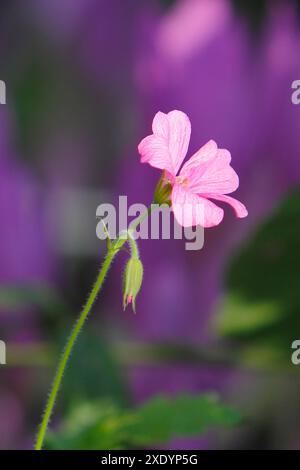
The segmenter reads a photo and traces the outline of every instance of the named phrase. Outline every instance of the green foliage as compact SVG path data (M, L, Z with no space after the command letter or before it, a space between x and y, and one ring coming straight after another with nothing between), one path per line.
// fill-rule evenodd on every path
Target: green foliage
M129 413L121 413L119 409L110 402L100 401L78 405L73 411L62 425L57 433L49 432L46 439L46 449L59 449L88 450L92 449L103 450L107 449L112 450L120 449L124 448L122 444L126 439L126 435L122 428L127 425L132 418Z
M232 340L240 359L251 365L258 366L291 366L291 344L300 331L300 242L299 237L300 215L300 192L299 190L289 196L270 218L261 226L235 257L230 264L227 275L227 289L228 295L224 298L223 308L217 322L218 331L223 335Z
M182 395L175 398L169 398L161 396L156 397L134 410L123 410L109 402L98 401L76 407L60 428L57 433L49 433L46 446L49 449L84 449L111 450L147 447L157 444L165 444L172 438L182 436L196 436L215 426L231 426L239 423L240 419L239 413L230 407L221 404L214 395L191 396Z
M32 135L36 135L36 128L42 123L53 104L53 80L51 80L51 70L48 61L43 63L40 56L36 52L38 51L32 51L31 60L26 62L26 67L22 69L22 74L18 74L11 78L12 94L15 113L16 123L21 144L23 149L27 150L28 159L32 158L29 151L32 149L33 143Z
M51 315L50 316L68 312L68 308L63 300L55 290L55 289L48 285L43 283L26 283L28 284L14 285L4 285L0 286L0 310L3 310L11 312L30 309L33 307L38 307L43 313Z
M73 352L71 360L65 374L65 379L61 390L60 401L63 409L68 411L75 408L84 401L88 397L92 400L109 398L118 405L125 406L128 401L128 396L122 369L109 347L99 334L92 333L92 325L82 332Z
M162 396L156 397L139 408L136 413L136 421L126 427L135 445L145 446L153 444L165 444L171 439L178 436L196 436L215 426L230 426L238 423L240 419L238 412L227 406L221 404L215 395L203 395L197 396L181 395L172 399Z

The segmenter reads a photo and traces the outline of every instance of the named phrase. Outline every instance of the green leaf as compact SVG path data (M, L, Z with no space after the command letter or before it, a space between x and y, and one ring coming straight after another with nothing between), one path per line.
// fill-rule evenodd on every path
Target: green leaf
M123 442L127 437L124 433L123 428L131 418L130 414L122 412L115 405L108 401L100 401L98 402L81 404L77 406L62 425L57 433L49 432L46 439L46 448L60 450L64 449L79 450L90 450L94 449L101 450L108 450L124 449Z
M231 426L239 423L241 418L237 411L220 403L215 395L190 396L186 394L172 398L158 396L134 410L122 410L109 402L96 402L82 405L75 408L72 413L56 434L50 433L47 439L47 448L54 449L128 449L166 443L175 437L192 436L197 436L208 430L217 426Z
M175 437L197 436L211 428L217 426L230 426L238 423L240 419L238 412L227 406L221 404L215 395L208 395L196 396L182 395L175 398L169 398L161 396L156 397L138 409L136 413L136 420L128 425L128 430L134 443L140 445L146 445L167 443L171 439Z

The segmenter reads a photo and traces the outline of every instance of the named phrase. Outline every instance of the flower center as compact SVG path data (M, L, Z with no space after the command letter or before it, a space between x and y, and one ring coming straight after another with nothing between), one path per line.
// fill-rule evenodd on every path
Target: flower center
M183 187L187 187L188 185L188 179L181 176L178 176L174 179L176 179L176 183L177 183L183 186Z

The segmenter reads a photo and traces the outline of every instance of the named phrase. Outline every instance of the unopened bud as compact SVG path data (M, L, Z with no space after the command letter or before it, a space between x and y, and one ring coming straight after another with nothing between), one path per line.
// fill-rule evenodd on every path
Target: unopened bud
M135 312L135 303L136 297L140 290L142 284L143 276L143 267L142 263L139 258L131 257L127 263L124 274L123 297L123 305L124 311L128 305L128 304L132 304L133 311Z

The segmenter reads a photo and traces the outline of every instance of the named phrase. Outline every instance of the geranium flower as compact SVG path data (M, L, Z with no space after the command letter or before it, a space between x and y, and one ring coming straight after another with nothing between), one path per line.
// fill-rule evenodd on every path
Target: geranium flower
M246 207L239 201L227 195L237 189L239 185L239 177L230 165L231 157L230 152L225 149L219 149L215 141L211 140L202 147L180 168L186 155L190 139L191 129L190 120L186 114L176 109L166 114L158 111L153 120L152 127L153 133L142 140L138 147L142 163L147 163L156 168L164 170L164 182L171 185L171 203L175 218L182 227L189 227L199 225L206 227L216 226L222 221L224 214L223 209L216 205L211 199L222 201L232 206L237 216L241 218L246 217L248 213Z

